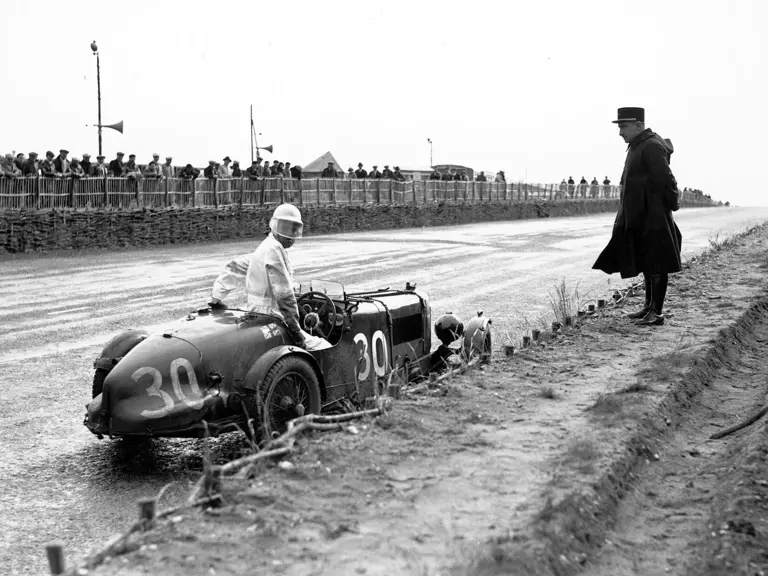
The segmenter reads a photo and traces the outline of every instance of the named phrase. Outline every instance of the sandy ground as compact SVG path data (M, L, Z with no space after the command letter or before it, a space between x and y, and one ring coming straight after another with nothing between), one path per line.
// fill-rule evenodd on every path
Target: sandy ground
M625 319L626 308L610 308L547 343L453 381L437 390L398 402L388 416L358 425L358 434L340 433L308 437L287 469L273 465L251 478L227 481L223 508L181 513L132 543L133 551L96 570L95 574L536 574L540 573L637 574L703 574L712 561L712 543L731 533L759 533L765 542L766 512L736 515L712 528L713 499L724 502L723 483L741 472L733 464L734 440L706 443L709 434L752 412L766 395L766 369L760 353L768 331L768 294L763 276L768 264L768 227L711 256L675 278L667 326L639 329ZM634 488L616 506L617 521L606 521L598 543L566 547L559 531L568 526L570 538L584 538L578 512L558 521L563 505L588 490L609 499L611 487L600 482L613 462L623 457L627 438L653 426L661 413L665 432L656 432L634 470ZM752 574L768 567L759 545L750 558L737 554L738 562ZM733 324L716 343L718 332Z
M719 327L732 323L762 288L754 273L756 245L698 280L714 298L703 297L685 273L670 291L670 321L661 330L636 332L613 309L548 344L453 381L434 395L412 395L397 403L387 418L361 423L356 434L325 434L306 439L290 470L270 468L257 478L228 485L228 505L213 514L182 514L151 536L159 542L111 562L96 573L286 573L434 573L505 565L504 545L518 545L546 502L581 482L588 483L621 447L613 429L596 426L589 408L604 393L634 383L641 360L666 353L684 341L701 354ZM136 500L173 481L160 506L182 502L200 468L200 443L164 440L144 447L96 441L80 424L97 346L118 329L170 321L201 301L223 260L252 246L228 244L11 259L0 263L4 293L0 359L4 369L2 416L8 424L8 452L2 462L12 481L0 500L7 511L0 542L10 574L40 573L44 566L42 543L55 538L63 540L71 563L134 520ZM433 296L433 310L449 307L465 317L482 307L494 319L497 341L515 340L543 315L549 324L548 291L562 276L579 285L580 301L611 293L618 283L587 269L607 238L613 217L589 217L307 239L295 253L298 275L337 278L356 288L394 285L417 279ZM761 218L754 211L682 210L677 218L693 252ZM235 437L216 443L213 457L221 461L240 455L246 445ZM724 277L735 282L728 306L719 307Z

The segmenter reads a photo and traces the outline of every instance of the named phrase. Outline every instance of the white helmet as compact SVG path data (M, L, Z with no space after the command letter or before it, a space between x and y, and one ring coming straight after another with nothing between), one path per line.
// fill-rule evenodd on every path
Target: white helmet
M303 223L299 209L295 206L291 204L285 203L277 206L270 221L270 228L273 233L288 238L294 239L302 237L303 227Z

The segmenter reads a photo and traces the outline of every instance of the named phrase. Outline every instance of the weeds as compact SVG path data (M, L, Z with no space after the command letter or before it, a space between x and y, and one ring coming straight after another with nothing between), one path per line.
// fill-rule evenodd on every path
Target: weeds
M617 391L616 394L624 394L644 392L652 391L652 388L648 383L638 381Z
M594 471L594 465L599 455L599 451L594 441L587 438L571 439L566 446L564 458L565 461L576 466L579 472L587 474Z
M588 410L596 414L605 415L612 415L620 413L623 411L623 403L621 399L615 395L610 393L608 394L599 394L595 402Z
M660 382L670 381L679 375L690 363L692 355L684 352L679 349L658 357L651 359L650 364L639 370L636 374L639 378Z
M550 399L556 399L556 394L554 388L551 386L542 386L540 389L539 396L543 398Z
M548 290L548 298L556 320L564 324L566 319L573 316L578 307L579 300L578 283L572 293L569 293L564 277L559 284L553 285L554 293Z

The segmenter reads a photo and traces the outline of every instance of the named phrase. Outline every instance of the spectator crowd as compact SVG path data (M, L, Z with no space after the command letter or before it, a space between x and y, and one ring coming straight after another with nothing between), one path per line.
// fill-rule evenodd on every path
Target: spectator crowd
M42 177L47 178L86 178L125 177L133 180L179 178L185 180L194 180L201 176L201 171L189 164L179 169L172 164L174 158L168 155L162 164L159 154L155 153L146 165L136 164L136 154L129 154L126 162L124 152L118 152L113 160L105 164L105 156L98 155L95 162L91 162L91 154L83 153L82 159L69 156L69 150L61 149L58 155L49 150L41 161L36 152L30 152L27 157L24 153L0 155L0 178ZM275 160L269 162L258 156L244 171L238 161L227 156L220 162L210 160L207 167L202 170L203 177L211 179L248 178L253 180L265 178L284 178L303 179L303 170L301 166ZM558 197L587 198L609 197L611 192L611 181L606 175L601 184L595 176L589 183L583 175L577 184L570 175L566 181L564 177L558 187ZM344 173L336 169L333 162L329 162L319 176L326 178L407 180L399 166L384 165L381 172L375 164L368 172L360 162L356 171L350 168ZM442 171L434 169L427 179L445 181L470 181L466 170L450 168ZM684 192L700 198L711 198L698 189L685 188ZM494 182L506 182L505 172L500 170L492 177ZM477 183L490 181L483 170L473 178Z
M88 178L123 177L135 180L175 178L194 180L201 176L201 170L187 163L182 169L173 165L173 157L169 156L161 163L159 154L155 153L146 165L137 164L135 154L129 154L126 162L124 152L117 152L115 158L107 163L104 155L97 155L94 163L89 153L83 153L82 158L70 157L68 150L62 148L57 156L51 151L46 151L45 158L41 160L36 152L30 152L27 157L24 153L0 155L0 177L7 178L33 177L56 178ZM276 160L268 161L258 156L247 169L242 169L239 162L227 156L220 162L211 159L202 172L202 176L209 179L242 178L256 179L267 178L303 178L302 166ZM329 162L320 175L324 178L368 179L386 179L405 181L406 176L397 165L391 170L389 165L384 165L381 171L376 164L368 172L360 162L356 171L349 167L346 173L336 169L334 162ZM428 179L447 181L451 180L469 181L466 170L449 169L442 172L434 169ZM506 182L504 171L499 171L494 178L494 182ZM474 180L482 183L489 180L481 170Z

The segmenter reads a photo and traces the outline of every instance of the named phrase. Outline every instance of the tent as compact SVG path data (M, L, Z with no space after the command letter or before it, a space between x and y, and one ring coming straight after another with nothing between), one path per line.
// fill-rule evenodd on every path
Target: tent
M322 172L327 166L329 162L332 162L340 178L346 173L346 169L343 169L330 151L328 151L302 168L302 173L304 178L319 177Z

